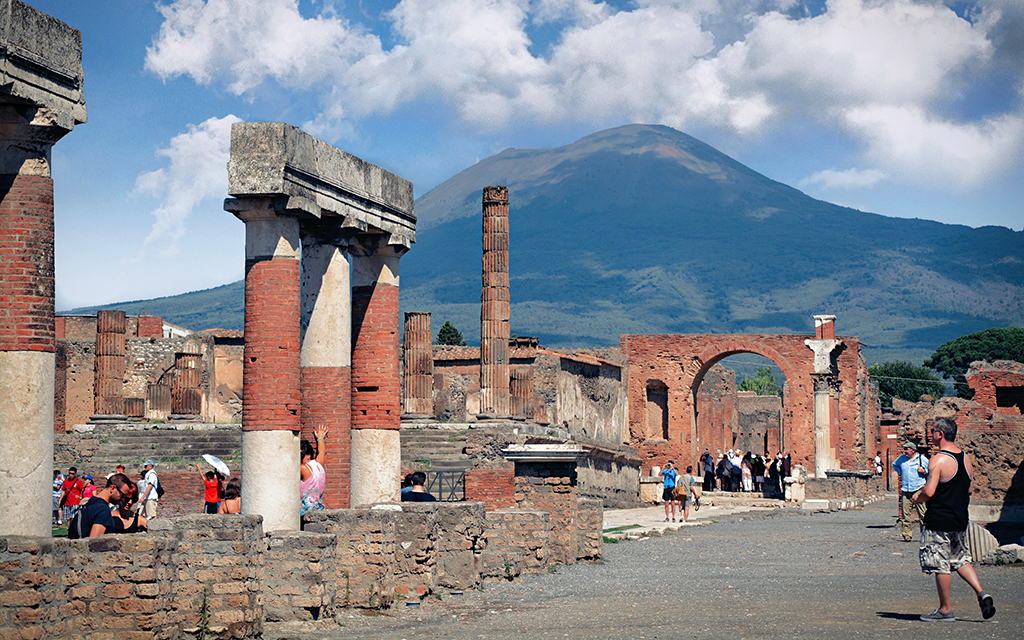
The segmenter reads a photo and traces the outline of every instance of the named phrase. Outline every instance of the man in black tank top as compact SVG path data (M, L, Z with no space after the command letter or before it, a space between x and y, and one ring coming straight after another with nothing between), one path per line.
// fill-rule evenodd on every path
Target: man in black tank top
M939 607L931 613L920 616L922 621L955 622L951 607L950 591L952 571L956 571L976 592L983 617L988 620L996 613L992 597L983 591L968 552L966 534L973 468L969 457L954 443L958 427L952 418L938 418L931 429L932 441L939 446L939 451L931 460L926 483L914 500L914 504L929 503L923 526L920 551L920 562L923 572L934 574L939 598Z

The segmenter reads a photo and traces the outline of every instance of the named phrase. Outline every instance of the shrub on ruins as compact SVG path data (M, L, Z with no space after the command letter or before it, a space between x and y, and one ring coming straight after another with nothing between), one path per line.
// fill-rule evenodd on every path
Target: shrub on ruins
M984 361L1009 360L1024 363L1024 327L1005 327L1003 328L992 328L963 336L940 346L923 364L938 372L945 378L955 380L958 397L973 398L973 390L967 385L965 375L973 361Z
M880 400L883 406L891 406L893 397L916 402L924 395L939 397L945 394L946 385L941 382L941 378L925 366L916 366L906 361L889 361L873 365L869 369L871 379L878 382Z
M439 345L458 346L467 346L460 331L447 320L439 329L436 339L435 344Z
M753 391L760 396L773 395L782 396L782 392L777 383L770 367L759 367L755 376L751 378L743 378L736 387L741 391Z

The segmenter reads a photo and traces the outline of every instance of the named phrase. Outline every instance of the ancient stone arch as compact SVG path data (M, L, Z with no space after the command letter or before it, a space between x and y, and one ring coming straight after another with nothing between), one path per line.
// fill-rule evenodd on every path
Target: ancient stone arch
M726 357L741 353L753 353L766 357L780 367L787 380L783 401L783 449L793 454L794 464L803 464L810 473L823 477L824 471L833 468L867 468L867 452L877 444L874 431L875 405L859 340L855 337L834 335L833 316L816 316L816 335L733 334L622 335L620 339L621 349L628 362L629 380L629 417L632 445L638 447L645 469L674 458L680 465L696 464L701 452L697 431L697 394L704 376L712 366ZM651 432L649 424L648 382L655 379L667 385L668 437Z

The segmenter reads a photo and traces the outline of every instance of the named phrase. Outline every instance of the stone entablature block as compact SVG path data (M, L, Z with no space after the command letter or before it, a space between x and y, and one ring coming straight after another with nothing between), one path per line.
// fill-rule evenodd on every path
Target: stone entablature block
M228 166L229 178L228 192L236 198L267 196L277 198L283 211L304 213L314 218L337 218L342 228L354 232L375 232L389 235L387 244L408 247L415 242L415 221L412 183L396 175L315 138L293 126L282 123L237 123L232 126L231 154ZM233 211L230 199L224 207Z
M83 90L82 48L80 32L55 18L17 0L0 0L0 102L41 106L49 109L52 124L69 131L76 125L86 122L86 108Z

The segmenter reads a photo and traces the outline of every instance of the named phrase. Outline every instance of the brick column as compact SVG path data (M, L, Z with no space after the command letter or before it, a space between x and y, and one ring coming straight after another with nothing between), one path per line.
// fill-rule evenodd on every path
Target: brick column
M433 399L433 358L431 324L431 314L424 312L406 312L405 317L403 348L404 364L404 381L403 414L407 414L411 417L432 417L434 412Z
M0 535L50 536L50 506L40 500L52 480L53 457L55 356L53 184L49 164L51 147L67 130L47 125L45 110L22 106L5 106L0 96L0 301L0 413Z
M97 325L94 365L94 409L95 415L90 418L91 421L123 421L125 417L123 391L124 387L126 312L117 310L99 310L97 314Z
M318 424L326 424L329 428L325 466L327 476L324 503L327 508L346 508L350 507L351 395L351 314L350 268L346 252L334 244L317 242L314 238L303 237L301 289L302 313L301 319L302 335L300 363L302 407L301 419L303 437L314 441L313 431Z
M481 373L480 377L481 395L481 415L488 417L506 417L510 416L509 371L510 303L508 261L509 237L508 204L508 188L503 186L488 186L483 189L483 246L481 312Z
M352 329L352 433L351 468L352 472L351 505L355 507L381 502L398 501L401 469L399 436L400 418L400 383L398 361L399 335L399 259L406 249L401 246L379 245L370 237L353 246Z
M299 224L296 218L276 215L269 199L254 198L226 202L232 212L246 223L245 299L243 384L242 505L244 514L262 514L264 531L300 528L299 450L300 414L300 301Z

